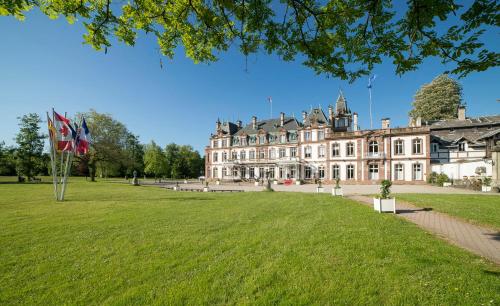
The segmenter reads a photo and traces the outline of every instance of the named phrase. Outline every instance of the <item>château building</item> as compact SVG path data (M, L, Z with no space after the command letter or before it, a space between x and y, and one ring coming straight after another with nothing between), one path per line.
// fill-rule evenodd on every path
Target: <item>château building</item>
M343 183L378 183L384 179L390 179L396 183L424 183L431 172L446 173L450 178L460 179L466 176L489 175L498 181L498 151L500 151L500 115L475 118L465 118L465 107L459 107L457 119L423 123L420 119L412 120L408 127L391 128L389 118L382 119L380 129L361 130L358 123L358 114L350 110L344 95L340 92L334 107L329 105L327 114L320 108L314 108L307 112L303 112L300 120L281 113L279 118L263 120L253 116L250 123L244 126L241 121L234 122L221 122L217 119L215 133L210 136L210 143L205 150L206 161L205 173L208 180L250 181L268 177L282 181L286 179L312 181L319 179L329 183L339 178Z

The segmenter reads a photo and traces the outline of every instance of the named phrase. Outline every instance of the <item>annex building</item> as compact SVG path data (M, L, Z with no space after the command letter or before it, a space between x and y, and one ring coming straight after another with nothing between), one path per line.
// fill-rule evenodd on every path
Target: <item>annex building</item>
M493 180L498 182L500 147L500 115L475 118L466 118L465 107L458 108L458 119L430 122L423 122L419 119L411 120L408 127L391 128L389 117L382 120L380 129L363 130L359 128L357 113L351 111L344 96L340 93L334 106L329 106L327 114L320 108L311 109L309 113L304 111L300 120L281 113L279 118L264 120L259 120L254 116L249 124L243 125L241 121L234 122L216 122L215 133L210 136L210 143L205 150L206 161L205 173L208 180L241 181L252 181L267 177L281 181L288 179L295 180L312 181L319 179L329 183L339 178L343 183L378 183L384 179L389 179L397 183L423 184L431 172L446 173L450 178L461 179L466 176L476 176L480 175L493 176Z

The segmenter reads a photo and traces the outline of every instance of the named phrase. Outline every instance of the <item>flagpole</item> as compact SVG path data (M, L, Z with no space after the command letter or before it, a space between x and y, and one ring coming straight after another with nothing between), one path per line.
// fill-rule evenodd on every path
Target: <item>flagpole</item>
M372 98L371 85L369 88L369 105L370 121L370 129L373 129L372 111Z
M76 126L76 135L74 139L73 140L73 146L71 151L68 151L66 163L65 167L65 171L63 181L61 196L61 200L63 201L67 182L67 178L70 172L71 167L72 159L76 151L76 145L77 147L76 138L78 135L79 131L78 130L78 126ZM81 119L80 121L80 126L81 124Z
M51 136L51 131L49 126L49 134L50 152L51 164L53 181L54 189L54 195L57 202L58 195L57 192L57 182L56 175L55 158L54 141L53 139L54 135ZM50 119L48 112L46 112L48 122ZM54 124L52 120L52 127L53 125Z

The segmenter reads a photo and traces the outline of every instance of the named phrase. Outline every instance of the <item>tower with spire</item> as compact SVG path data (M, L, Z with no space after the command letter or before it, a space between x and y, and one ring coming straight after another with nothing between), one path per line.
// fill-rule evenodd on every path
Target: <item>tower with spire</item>
M348 107L347 102L342 91L340 89L339 95L336 101L334 112L332 107L330 107L330 120L333 132L340 132L351 131L353 130L352 123L352 115L351 111Z

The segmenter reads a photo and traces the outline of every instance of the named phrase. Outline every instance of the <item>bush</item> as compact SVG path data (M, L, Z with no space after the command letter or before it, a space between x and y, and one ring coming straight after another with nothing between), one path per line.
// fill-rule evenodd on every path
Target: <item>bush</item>
M428 175L427 182L430 184L435 184L437 179L438 174L437 173L433 171L429 176Z
M390 198L390 187L392 186L392 182L389 180L384 180L381 182L380 193L380 198L382 199L386 199Z
M492 179L490 178L492 177L484 177L482 184L483 182L483 186L491 186Z
M449 178L446 174L442 173L441 173L436 177L435 184L437 184L439 186L443 186L443 183L448 182L449 182Z

